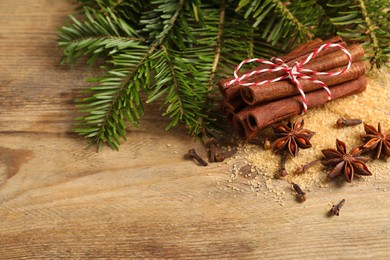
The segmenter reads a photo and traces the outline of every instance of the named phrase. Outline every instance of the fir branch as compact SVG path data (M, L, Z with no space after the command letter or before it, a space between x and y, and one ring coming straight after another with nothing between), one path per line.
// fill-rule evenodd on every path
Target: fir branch
M118 149L120 142L120 137L125 139L126 127L125 119L127 118L133 125L138 126L140 116L143 112L142 104L139 93L140 87L144 85L143 89L146 90L148 86L148 78L150 74L148 63L152 62L149 58L166 38L175 23L184 1L180 0L179 4L171 18L167 20L164 30L159 34L151 45L143 52L133 50L124 52L114 56L113 61L114 68L112 69L104 76L95 80L99 85L89 89L90 92L95 93L91 97L81 100L79 107L88 115L78 118L80 122L75 130L79 134L92 138L91 142L96 143L100 147L103 142L107 143L114 149Z
M240 13L235 12L235 10L227 9L223 25L222 40L220 60L217 70L216 75L217 80L231 75L234 68L238 64L244 59L256 57L263 58L269 58L277 54L274 47L267 43L266 40L261 37L261 30L253 27L247 20L243 19Z
M306 41L312 39L314 35L313 34L306 25L305 25L291 12L286 4L279 0L276 0L276 7L282 15L284 17L289 21L293 27L295 27L299 34L299 38ZM278 31L273 29L273 34L270 35L274 35L274 39L277 37ZM285 26L287 25L280 22L277 28L280 27ZM269 42L272 38L270 36ZM282 28L278 29L278 30L282 30Z
M172 119L166 128L169 129L178 123L182 123L186 125L191 135L198 135L210 128L207 118L207 110L206 101L212 70L211 58L215 53L216 43L215 36L217 33L217 25L214 19L208 17L215 17L213 8L205 6L201 9L205 16L197 16L187 13L188 7L196 11L200 7L193 4L191 7L186 5L186 10L183 14L174 30L172 31L171 38L175 39L168 48L169 42L165 42L162 46L160 55L155 55L160 57L156 71L155 80L151 87L152 91L147 102L151 102L159 98L165 96L162 107L166 106L166 110L162 116L168 116ZM202 21L203 26L198 21Z
M99 84L90 88L91 96L80 100L79 105L80 111L88 114L80 118L75 132L85 136L91 138L91 142L96 144L100 147L103 142L107 143L114 149L118 149L120 142L119 136L126 139L126 127L125 118L137 127L140 117L143 113L143 108L139 92L141 87L148 83L141 80L143 76L149 74L147 64L145 61L151 50L150 48L143 52L135 51L129 51L119 54L113 58L114 67L105 76L93 80Z
M98 56L107 53L111 55L123 49L132 48L139 48L140 44L146 40L139 36L134 29L121 19L116 17L112 12L108 16L104 16L93 10L85 10L86 21L82 22L71 15L69 16L73 24L68 24L60 29L58 36L58 46L64 48L64 55L61 61L63 63L72 63L82 56L89 56L88 64L92 65Z
M379 18L374 18L380 22L375 24L371 16L376 17L376 13L385 9L385 1L381 2L375 1L371 2L362 0L347 0L342 3L332 1L326 5L330 8L326 9L331 15L330 21L335 25L338 31L337 33L348 40L357 41L368 47L367 52L367 58L378 67L379 67L389 61L390 55L390 34L387 27L389 22L384 22Z
M150 95L147 101L148 103L153 101L166 93L162 106L167 106L166 110L163 114L163 116L169 116L171 121L166 128L167 130L174 126L179 122L184 122L189 128L189 134L197 134L202 126L202 121L198 119L202 118L202 111L205 107L205 94L207 93L207 89L197 81L193 79L195 75L187 72L192 71L196 71L192 65L176 55L173 50L169 50L166 46L162 46L161 51L156 53L156 56L160 56L160 60L156 65L157 68L162 68L156 71L155 79L153 87L154 91Z
M149 4L149 1L141 0L76 0L80 5L80 9L84 9L93 10L98 12L105 16L113 13L133 26L135 26L138 22L140 14L144 7Z
M380 67L381 63L386 62L390 57L388 54L386 58L386 55L382 52L384 51L380 48L378 39L375 32L376 30L374 24L372 23L370 18L368 14L366 6L363 0L358 0L362 13L362 15L368 30L369 31L365 33L368 33L372 43L372 48L374 52L374 54L371 60L372 63L376 63L377 67Z
M211 71L208 86L209 84L209 91L212 91L213 85L215 84L214 80L221 54L221 49L222 39L224 27L225 18L226 0L222 0L221 3L219 12L218 31L217 35L216 36L216 43L213 62L211 67Z
M255 28L263 27L262 34L262 38L267 39L273 46L282 41L287 44L282 45L286 48L292 45L297 41L306 41L312 39L314 35L309 25L305 24L309 21L317 21L316 13L310 10L301 15L297 10L297 8L294 8L296 2L283 2L279 0L265 1L267 0L258 0L252 1L250 5L248 0L241 0L236 10L238 12L247 7L244 17L247 18L251 17L255 20L253 24ZM286 42L287 36L288 35L289 40ZM311 4L316 4L315 1Z

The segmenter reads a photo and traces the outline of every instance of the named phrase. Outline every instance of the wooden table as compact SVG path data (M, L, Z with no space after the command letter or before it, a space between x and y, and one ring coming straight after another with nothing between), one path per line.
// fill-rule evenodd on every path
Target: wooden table
M180 128L167 133L163 130L168 121L161 118L155 106L148 107L140 129L129 129L128 138L117 152L106 148L98 154L92 149L86 149L86 141L71 132L76 112L73 101L85 86L84 78L92 75L94 71L86 71L83 63L72 68L59 65L61 53L56 46L56 30L75 6L71 1L59 0L2 0L0 7L0 259L42 258L143 257L170 258L214 258L261 259L268 258L291 259L305 258L390 259L390 180L374 180L368 185L355 185L348 188L348 195L344 189L329 190L325 189L312 190L309 201L302 204L297 203L292 196L281 206L250 191L239 192L229 189L221 189L217 183L225 183L229 177L231 165L200 167L183 158L188 149L194 147L204 155L205 151L200 143L196 143ZM347 201L339 217L326 217L330 202L337 202L345 196Z

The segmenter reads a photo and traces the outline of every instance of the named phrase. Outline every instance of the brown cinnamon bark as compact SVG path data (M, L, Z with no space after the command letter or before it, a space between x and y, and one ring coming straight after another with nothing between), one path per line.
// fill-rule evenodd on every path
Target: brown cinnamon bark
M240 96L230 100L226 100L223 102L225 107L227 107L232 110L235 111L240 110L245 104Z
M313 70L318 71L324 71L339 67L345 65L347 65L349 61L347 56L342 50L333 48L331 48L337 50L320 57L317 56L306 64L301 67L304 68ZM352 62L356 62L361 60L364 56L364 51L363 47L359 44L355 44L347 47L346 48L350 53L352 57Z
M340 41L341 37L335 37L324 42L307 49L305 49L300 53L296 55L302 54L296 57L291 57L287 59L282 58L288 66L293 66L297 62L302 61L308 57L313 50L319 47L324 43L337 43L342 46L346 47L346 42ZM225 83L235 78L231 77L225 80L224 80L219 83L219 87L221 92L226 99L231 99L239 95L242 87L239 83L235 83L229 86L225 86ZM301 67L305 68L309 68L308 66L315 67L311 69L317 70L314 65L319 61L322 65L324 61L319 59L324 56L339 51L335 48L329 48L324 50L319 53L308 63L304 66ZM284 71L278 71L278 72L258 74L247 78L246 81L251 81L249 82L271 79L284 75ZM254 69L244 72L249 73L256 70L268 68L270 67L267 65L260 65ZM332 67L327 67L327 69L338 67L337 65Z
M285 56L283 57L283 61L288 62L307 53L312 51L317 48L321 45L327 42L328 41L323 41L319 38L315 38L314 40L307 42L299 46L298 46ZM328 40L339 42L343 41L342 40L341 37L337 36L338 37L334 37Z
M257 133L257 129L253 129L249 128L248 123L248 115L252 108L251 107L247 107L235 114L233 118L233 124L239 136L244 140L249 140L254 138Z
M290 79L287 79L282 81L278 82L269 83L258 86L248 86L241 88L241 94L242 98L247 104L252 105L262 103L269 101L275 100L299 94L298 88L292 83ZM342 74L335 76L311 76L325 83L328 87L348 81L358 78L365 74L365 65L363 61L353 63L350 69ZM302 79L298 79L305 93L306 93L322 88L322 85L313 82L309 80ZM326 72L330 73L339 71L346 66L343 66L338 68L327 71Z
M224 113L231 122L233 121L233 118L235 114L236 113L243 108L243 107L245 103L240 96L237 97L231 100L225 100L222 104L222 109Z
M276 101L249 107L240 116L240 118L246 118L246 124L242 127L246 127L249 134L245 135L245 140L248 140L254 136L253 132L257 132L274 123L283 119L289 118L289 117L300 114L302 111L302 105L301 96L297 95L292 97L287 98ZM340 98L346 96L365 91L367 83L364 75L359 78L330 87L334 99ZM307 103L309 109L315 107L325 104L328 100L327 95L325 90L321 89L309 93L306 95Z

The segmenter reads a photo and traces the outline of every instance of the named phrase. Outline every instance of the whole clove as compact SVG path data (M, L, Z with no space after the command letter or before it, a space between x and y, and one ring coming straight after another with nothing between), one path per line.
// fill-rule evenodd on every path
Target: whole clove
M228 140L221 139L217 140L216 138L210 138L204 143L206 148L208 148L208 160L210 163L215 162L221 162L230 157L234 155L237 151L236 143L232 141Z
M286 169L285 168L286 157L283 153L281 156L281 166L277 172L278 176L280 177L284 177L288 175L288 173Z
M341 128L342 127L349 126L353 126L358 125L362 123L362 120L358 119L347 119L342 117L337 120L336 125Z
M249 139L248 143L260 146L264 146L265 140L267 139L254 138L250 140Z
M188 152L188 156L193 159L197 161L199 165L203 166L207 166L208 164L205 160L198 155L195 149L190 149Z
M320 159L315 159L317 160L314 160L304 165L302 165L298 167L297 168L295 172L295 174L300 174L305 172L311 167L316 164L319 160Z
M336 215L339 216L339 212L341 208L344 204L345 203L345 199L342 199L337 205L333 205L329 213L332 215Z
M265 139L264 142L263 147L265 150L269 150L271 147L271 143L269 139Z
M216 160L216 149L215 144L211 144L209 150L209 162L215 162Z
M304 202L306 199L306 193L302 191L302 190L298 184L294 183L292 183L294 189L297 193L297 200L300 202Z
M211 144L209 150L209 162L222 162L225 158L223 154L221 154L220 149L219 150L215 144Z
M271 143L269 139L267 138L262 139L256 138L254 138L247 141L251 144L253 144L261 146L266 150L270 149L271 147Z

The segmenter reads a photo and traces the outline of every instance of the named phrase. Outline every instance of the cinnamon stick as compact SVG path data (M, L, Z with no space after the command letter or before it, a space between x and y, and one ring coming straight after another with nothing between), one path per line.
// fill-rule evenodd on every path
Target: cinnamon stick
M302 68L311 69L317 71L323 71L339 67L345 65L347 65L349 61L348 58L343 51L339 49L334 49L336 50L332 52L320 57L317 56L306 64L302 66ZM364 51L363 47L359 44L356 44L345 47L350 53L352 57L352 62L356 62L361 60L364 56ZM321 54L322 52L318 53Z
M292 83L290 79L287 79L282 81L269 83L258 86L248 86L241 88L241 95L243 99L247 104L252 105L261 103L299 94L298 88ZM358 78L365 74L365 65L363 61L353 63L349 70L340 75L334 76L312 76L312 77L325 83L328 87L348 81ZM298 79L301 85L304 92L306 93L322 88L322 85L313 82L309 80L302 79ZM336 68L325 72L331 73L334 72L339 71L346 66L341 66L343 67Z
M226 100L223 102L225 107L227 107L232 110L235 111L240 110L243 106L245 104L240 96L239 96L235 98L230 100Z
M328 41L336 42L340 42L342 41L341 37L337 36L336 36L324 42L320 38L316 38L313 40L305 43L293 49L292 51L282 58L285 62L288 62L307 53L312 51Z
M219 87L222 93L226 99L231 99L239 95L242 87L239 83L235 83L229 86L226 86L225 83L235 78L233 77L227 79L220 82ZM323 43L314 46L309 49L304 49L301 53L295 54L300 56L295 57L291 57L292 55L287 60L282 57L285 63L289 66L293 66L297 62L302 61L308 57L313 50L321 46ZM259 81L263 80L272 79L284 75L284 71L277 71L279 72L256 74L247 78L246 81ZM312 66L320 61L319 58L339 50L334 48L330 48L319 52L309 63L301 67L310 68L306 66ZM343 42L340 42L341 37L335 37L325 42L337 43L345 47L347 43ZM270 66L262 64L254 69L244 72L249 73L253 71L268 68ZM335 68L336 66L328 67L328 69Z
M301 96L297 95L295 96L268 103L250 107L244 111L244 113L240 114L240 118L246 118L247 121L242 128L248 128L247 132L251 134L245 135L245 139L248 140L254 136L253 131L255 133L276 122L301 113L302 111L302 107ZM330 89L332 93L333 99L335 99L361 92L365 90L367 84L365 76L362 76L357 79L333 86ZM307 103L309 109L315 107L325 104L328 100L327 95L325 90L321 89L309 93L306 95Z
M233 123L234 127L237 131L238 135L244 140L248 140L253 139L253 138L256 134L258 132L257 129L251 129L248 125L247 121L249 113L250 112L252 108L251 107L247 107L235 114L233 118Z
M241 97L239 96L231 100L224 100L224 102L222 104L222 109L224 113L230 121L232 121L235 113L242 109L244 104L245 104Z

